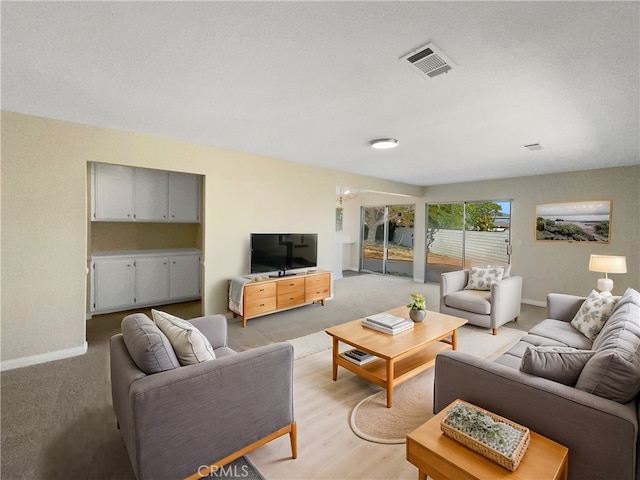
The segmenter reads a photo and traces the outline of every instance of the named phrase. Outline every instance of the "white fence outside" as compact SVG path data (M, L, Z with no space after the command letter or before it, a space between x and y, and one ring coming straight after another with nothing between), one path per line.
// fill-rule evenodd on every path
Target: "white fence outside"
M498 232L472 231L466 231L465 250L465 259L467 265L476 264L508 263L509 259L507 251L509 239L509 230ZM437 231L434 241L429 249L429 253L438 256L461 259L462 253L462 237L463 232L460 230L448 230L442 229Z

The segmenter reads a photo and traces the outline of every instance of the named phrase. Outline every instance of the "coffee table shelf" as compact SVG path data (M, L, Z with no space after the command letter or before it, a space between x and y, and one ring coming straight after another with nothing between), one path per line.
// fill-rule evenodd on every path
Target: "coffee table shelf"
M431 368L435 362L435 357L438 353L451 349L451 345L441 342L437 342L412 355L396 361L394 367L394 385L398 385ZM338 365L339 365L366 379L371 382L386 388L387 376L387 361L380 358L361 366L340 357L338 359Z
M362 318L326 329L326 333L333 337L333 351L332 360L333 380L337 380L338 366L342 367L387 390L387 407L391 408L394 387L434 366L436 354L446 350L457 348L457 329L468 321L467 320L436 312L427 311L427 315L423 323L415 323L414 328L395 335L389 335L362 326ZM340 346L341 342L369 353L380 358L364 365L358 365L340 356ZM405 307L399 307L388 311L390 314L409 319L409 310Z

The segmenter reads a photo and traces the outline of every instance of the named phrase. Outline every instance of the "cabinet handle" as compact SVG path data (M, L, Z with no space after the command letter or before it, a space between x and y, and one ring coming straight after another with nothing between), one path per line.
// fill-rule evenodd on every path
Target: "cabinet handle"
M170 216L173 218L175 218L175 215L173 214Z
M265 290L263 289L258 290L261 292L262 292Z
M261 307L266 305L264 304L260 304Z

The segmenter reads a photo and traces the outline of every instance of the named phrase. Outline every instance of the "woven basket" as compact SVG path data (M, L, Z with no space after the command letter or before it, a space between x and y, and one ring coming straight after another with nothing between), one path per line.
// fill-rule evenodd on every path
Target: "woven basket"
M529 429L502 417L458 399L453 405L459 404L468 406L478 411L491 417L494 421L498 421L509 425L524 433L523 434L519 443L510 457L508 457L493 448L458 430L447 423L451 412L447 413L441 422L441 431L446 435L467 447L511 471L515 471L523 457L528 447L530 439L530 434Z

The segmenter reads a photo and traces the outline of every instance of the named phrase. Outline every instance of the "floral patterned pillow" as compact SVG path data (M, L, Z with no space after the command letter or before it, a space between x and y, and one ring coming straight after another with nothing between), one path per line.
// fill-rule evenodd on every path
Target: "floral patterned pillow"
M618 301L621 297L608 294L604 295L593 289L572 320L571 325L592 341L597 337L604 325L611 315L614 308Z
M471 267L469 274L468 284L465 286L465 290L485 290L487 291L491 289L491 285L498 282L502 279L504 271L504 267Z

